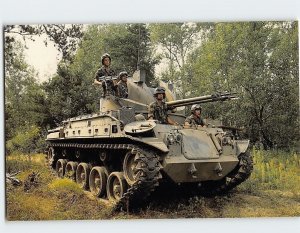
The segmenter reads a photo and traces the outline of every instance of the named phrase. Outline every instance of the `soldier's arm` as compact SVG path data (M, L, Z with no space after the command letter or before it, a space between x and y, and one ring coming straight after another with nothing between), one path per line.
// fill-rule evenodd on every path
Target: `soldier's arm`
M112 76L116 76L116 72L112 69L110 69L110 75Z
M103 81L99 80L99 77L103 76L99 73L101 73L101 70L97 70L97 71L94 78L94 83L92 84L96 85L100 85L103 83L101 82Z
M167 120L168 124L173 125L180 125L175 121L174 121L169 117L167 117Z
M116 87L118 87L116 89L116 93L118 97L122 98L122 92L121 87L119 82Z
M94 83L93 84L97 85L101 85L102 83L102 81L98 81L97 79L94 79Z
M188 128L191 126L191 120L188 118L187 117L184 123L184 125L187 129Z
M205 120L204 121L201 117L201 126L203 127L207 127Z

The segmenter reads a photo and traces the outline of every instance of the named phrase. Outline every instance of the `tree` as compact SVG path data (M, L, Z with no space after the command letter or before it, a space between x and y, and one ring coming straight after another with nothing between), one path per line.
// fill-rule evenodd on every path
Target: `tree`
M41 24L39 25L4 25L5 43L5 51L9 52L9 50L11 54L11 43L16 41L15 35L22 36L23 40L29 39L35 41L34 35L35 36L48 35L44 42L47 47L48 40L53 41L55 45L62 54L62 58L69 60L73 57L72 56L76 50L79 42L83 35L83 25L77 24Z
M107 26L107 32L104 39L104 47L111 55L114 59L114 67L119 71L126 70L129 74L133 74L134 71L138 69L142 69L146 71L146 83L150 84L154 77L154 66L159 62L159 58L154 56L154 49L150 39L150 35L148 27L144 24L125 24L123 25L111 25Z
M169 64L168 69L163 75L164 80L167 81L172 80L170 81L177 82L180 86L180 93L183 98L187 97L186 96L188 87L190 84L189 76L190 76L189 72L187 68L186 60L187 56L193 49L195 45L200 43L200 39L203 39L209 30L208 29L212 26L209 24L183 23L170 23L166 24L154 24L150 25L151 38L157 45L161 46L163 50L162 55L167 59Z
M9 59L5 59L5 138L7 142L7 149L13 150L20 149L24 152L29 152L34 149L33 145L37 145L37 142L43 129L36 126L42 126L46 117L45 114L45 106L44 102L45 98L44 93L41 88L36 79L36 71L26 63L24 59L24 48L20 42L12 42L10 46L15 55Z
M249 23L221 23L216 25L214 35L206 42L194 52L190 59L191 69L196 79L198 85L194 85L194 92L208 92L224 90L234 91L238 89L240 100L237 102L232 102L218 108L211 104L206 109L208 115L215 117L222 114L224 122L247 126L247 132L253 142L260 141L264 144L265 148L271 148L275 146L285 147L289 145L292 141L299 140L299 124L297 117L299 111L297 106L298 86L298 61L297 22L251 22Z
M44 84L45 91L47 95L47 106L49 106L49 121L53 125L57 124L63 120L72 117L82 114L87 114L97 112L99 108L99 101L102 89L92 85L96 71L101 65L101 55L107 52L111 55L113 68L118 72L125 70L132 74L136 69L139 60L141 69L145 69L148 76L147 82L150 82L153 76L155 60L152 56L152 49L146 25L130 24L125 24L121 25L92 25L87 28L75 54L71 61L62 61L58 67L57 75Z

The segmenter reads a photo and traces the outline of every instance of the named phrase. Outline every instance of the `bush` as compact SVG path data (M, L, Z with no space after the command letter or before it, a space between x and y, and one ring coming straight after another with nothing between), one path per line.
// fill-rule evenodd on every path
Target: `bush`
M254 169L249 180L242 186L255 190L259 189L264 190L264 189L283 190L290 191L294 193L298 193L300 189L300 155L295 152L273 151L269 151L257 150L253 149L252 153L254 158Z
M42 150L45 146L45 141L41 133L41 129L34 125L32 126L26 127L22 129L17 132L16 133L14 137L6 142L6 154L27 153L25 154L37 152L41 152Z

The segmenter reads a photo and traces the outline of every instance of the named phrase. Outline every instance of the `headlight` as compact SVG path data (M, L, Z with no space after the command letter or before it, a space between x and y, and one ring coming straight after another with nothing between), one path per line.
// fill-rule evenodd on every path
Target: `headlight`
M168 139L169 144L173 144L175 142L175 138L173 134L169 134L171 135L168 135L167 139Z
M182 139L182 135L181 134L177 134L176 136L176 140L179 144L180 143Z

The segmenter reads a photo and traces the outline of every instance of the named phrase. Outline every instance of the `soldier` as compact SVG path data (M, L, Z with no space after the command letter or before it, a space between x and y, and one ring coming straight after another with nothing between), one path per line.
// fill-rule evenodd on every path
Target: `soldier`
M148 113L148 119L151 120L156 120L160 123L166 124L177 125L178 125L178 123L171 120L168 116L167 112L168 110L172 110L174 108L168 108L168 107L164 100L165 98L165 89L161 87L157 87L154 92L154 96L156 99L156 101L151 103L149 106Z
M121 98L128 98L128 94L127 79L128 75L127 72L123 71L124 72L120 72L119 76L119 80L120 80L117 85L118 95Z
M199 125L203 127L204 126L205 126L204 120L201 118L201 114L202 108L199 104L194 104L196 105L192 105L191 109L191 113L193 113L188 117L187 117L185 121L184 126L191 127L197 127Z
M102 85L103 89L104 95L109 94L115 95L116 93L116 88L117 80L112 79L112 77L116 75L114 70L110 68L111 60L110 54L106 53L102 55L101 59L102 67L98 69L95 75L94 82L95 85ZM111 78L104 81L100 79L103 77L107 77L110 76Z

